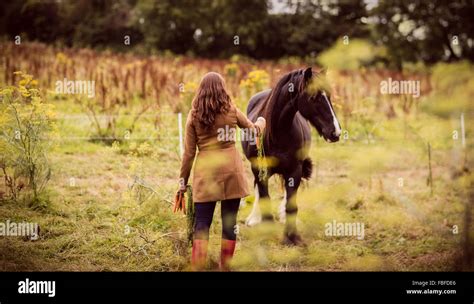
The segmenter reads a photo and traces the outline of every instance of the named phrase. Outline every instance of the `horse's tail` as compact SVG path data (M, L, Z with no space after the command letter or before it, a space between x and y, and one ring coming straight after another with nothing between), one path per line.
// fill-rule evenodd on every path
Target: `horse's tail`
M302 171L302 176L304 179L308 179L311 177L313 166L312 161L310 158L306 158L303 160Z

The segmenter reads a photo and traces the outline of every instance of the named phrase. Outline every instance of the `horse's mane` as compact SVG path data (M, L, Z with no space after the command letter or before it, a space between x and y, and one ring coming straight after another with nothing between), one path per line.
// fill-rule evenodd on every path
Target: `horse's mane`
M304 89L304 73L302 69L298 69L290 72L281 77L264 102L260 102L257 106L257 110L258 116L261 116L265 118L267 127L265 131L265 141L270 144L273 132L271 131L275 127L274 123L278 118L278 116L281 112L282 108L277 107L278 103L281 98L285 97L285 94L291 94L291 92L284 92L283 87L288 83L293 83L294 85L293 97L297 95L302 93Z

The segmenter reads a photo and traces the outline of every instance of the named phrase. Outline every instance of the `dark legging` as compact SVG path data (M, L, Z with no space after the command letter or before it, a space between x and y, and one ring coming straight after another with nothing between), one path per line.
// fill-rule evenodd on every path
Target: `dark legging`
M211 202L195 203L195 214L194 235L194 239L208 240L209 236L209 229L211 225L216 204L216 202ZM236 240L235 228L237 219L237 214L240 203L240 198L235 199L223 200L221 203L222 231L222 238L229 240Z

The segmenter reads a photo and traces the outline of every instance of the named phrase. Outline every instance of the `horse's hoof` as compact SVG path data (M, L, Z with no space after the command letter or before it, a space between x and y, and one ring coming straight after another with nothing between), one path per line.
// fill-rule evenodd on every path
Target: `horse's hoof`
M267 222L274 222L275 220L274 216L271 214L263 214L262 217L262 221Z
M294 246L305 247L307 246L300 235L296 233L292 233L294 234L285 235L283 240L282 243L283 245L290 246Z

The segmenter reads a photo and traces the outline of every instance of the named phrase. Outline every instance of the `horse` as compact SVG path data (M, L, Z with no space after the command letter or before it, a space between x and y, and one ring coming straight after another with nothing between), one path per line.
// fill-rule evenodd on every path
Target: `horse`
M280 220L285 222L285 226L283 243L287 245L305 245L296 227L296 220L297 210L296 195L302 179L309 179L312 171L312 162L308 155L311 142L311 132L310 125L316 128L318 134L328 142L338 142L341 132L341 128L332 105L329 93L321 86L313 86L314 83L319 83L321 79L325 79L325 71L315 72L310 68L295 70L284 75L278 82L274 88L259 92L250 98L247 110L247 117L254 123L260 115L265 118L267 123L263 136L263 149L266 159L271 159L274 164L267 168L268 172L264 178L259 178L259 167L253 160L258 156L257 145L248 141L242 141L242 148L247 159L251 161L254 178L255 198L251 213L246 219L246 225L252 226L262 221L275 221L269 208L268 180L273 174L281 175L286 193L280 206ZM260 200L267 198L262 204L262 212L260 208Z

